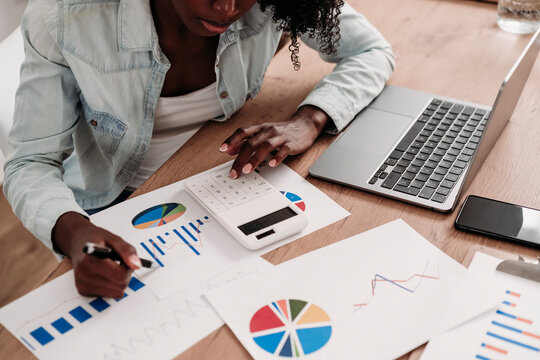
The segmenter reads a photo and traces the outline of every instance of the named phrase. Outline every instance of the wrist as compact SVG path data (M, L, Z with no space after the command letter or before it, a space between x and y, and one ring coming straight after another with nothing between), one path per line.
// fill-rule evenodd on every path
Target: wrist
M77 234L82 230L92 225L88 219L79 213L73 212L67 212L59 217L52 231L52 241L54 249L72 259L75 254L82 253L82 247L85 245L79 240L80 238Z
M311 105L304 105L297 110L296 115L297 115L304 119L309 119L317 133L317 136L321 133L330 119L330 117L321 109L315 106Z

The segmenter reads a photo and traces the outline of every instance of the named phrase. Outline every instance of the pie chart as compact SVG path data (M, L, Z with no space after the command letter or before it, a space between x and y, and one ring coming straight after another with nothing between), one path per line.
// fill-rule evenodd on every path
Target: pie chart
M184 205L177 203L167 203L152 207L143 211L133 218L132 223L133 226L138 229L145 229L157 227L167 224L179 218L185 213L186 209Z
M254 341L259 347L267 352L280 357L301 357L312 353L322 348L330 339L332 332L332 328L329 315L321 307L303 300L293 299L282 299L260 308L252 317L250 323L250 331Z
M306 207L305 203L301 197L291 192L280 191L283 195L297 206L303 211L305 211Z

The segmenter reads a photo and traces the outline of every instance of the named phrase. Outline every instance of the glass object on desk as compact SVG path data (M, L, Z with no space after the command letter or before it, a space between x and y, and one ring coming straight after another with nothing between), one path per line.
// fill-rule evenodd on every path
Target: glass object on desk
M498 13L497 22L500 28L509 32L522 34L535 32L540 26L540 0L498 0Z

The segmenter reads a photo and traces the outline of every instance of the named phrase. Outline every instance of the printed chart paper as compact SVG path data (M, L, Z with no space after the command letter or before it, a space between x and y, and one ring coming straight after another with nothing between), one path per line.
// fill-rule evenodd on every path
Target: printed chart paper
M492 360L525 360L540 359L540 284L532 281L496 271L496 267L502 260L477 251L468 271L479 278L482 282L489 283L496 286L498 290L495 297L498 303L497 307L446 333L431 340L423 353L422 360L469 359Z
M327 196L285 165L276 168L262 167L259 173L286 197L305 212L308 218L308 226L300 233L257 251L250 250L244 247L217 222L184 188L184 180L124 202L92 216L92 222L118 235L133 245L137 250L139 256L153 260L160 265L160 269L147 271L148 285L158 298L162 299L233 267L253 257L258 256L344 218L350 214ZM232 161L211 170L231 166Z
M256 359L308 357L314 359L393 359L421 345L431 337L494 306L489 291L484 292L484 286L467 273L466 269L428 242L401 220L398 220L291 260L250 278L206 293L207 298L251 355Z
M80 296L76 291L72 270L4 307L0 311L0 322L26 347L39 359L107 359L111 360L134 359L169 359L179 354L224 324L201 294L205 291L251 276L271 268L271 264L260 258L255 258L238 267L187 290L160 301L149 291L145 278L137 275L133 276L123 299L119 300L97 297L92 298Z

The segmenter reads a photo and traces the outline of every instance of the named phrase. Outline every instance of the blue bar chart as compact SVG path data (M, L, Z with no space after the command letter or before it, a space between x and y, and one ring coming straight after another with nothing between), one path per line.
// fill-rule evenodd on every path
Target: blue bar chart
M480 351L476 355L476 359L487 360L499 359L501 355L508 356L514 358L522 351L532 354L536 353L540 358L540 333L537 325L534 320L521 313L526 310L520 304L520 300L524 297L521 293L510 290L505 290L505 298L501 303L500 308L496 310L489 324L489 328L485 332L485 342L482 342Z
M59 337L67 333L76 327L88 321L93 317L92 313L100 313L115 305L101 297L97 297L82 305L79 305L68 311L66 314L51 322L40 326L29 332L29 337L21 336L22 341L35 351L37 345L44 346L50 343ZM131 277L128 287L134 293L146 285L135 277ZM129 295L125 292L123 298ZM122 299L116 299L117 302Z
M201 245L200 235L201 233L201 228L210 217L204 215L203 220L199 219L177 227L155 236L155 238L150 238L145 241L141 241L140 245L145 252L161 267L165 267L166 263L166 255L169 250L180 245L186 247L197 256L201 255L200 249Z

